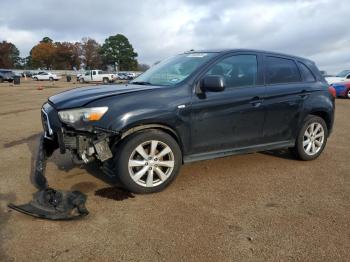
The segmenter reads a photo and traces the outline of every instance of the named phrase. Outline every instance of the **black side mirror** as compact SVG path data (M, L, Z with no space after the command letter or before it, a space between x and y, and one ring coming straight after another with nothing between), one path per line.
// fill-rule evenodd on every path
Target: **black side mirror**
M202 91L216 92L220 92L224 90L225 88L225 81L223 77L219 75L208 75L203 78L201 82L201 87Z

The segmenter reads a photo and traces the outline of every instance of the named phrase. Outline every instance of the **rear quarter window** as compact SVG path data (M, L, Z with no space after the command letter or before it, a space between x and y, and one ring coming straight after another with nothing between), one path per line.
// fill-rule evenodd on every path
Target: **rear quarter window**
M285 58L271 56L267 56L265 61L266 69L266 80L268 84L273 84L292 83L299 82L301 81L301 77L298 68L296 64L293 60Z
M298 62L298 66L299 66L302 77L304 82L312 82L316 81L316 78L315 77L309 68L304 64L300 62Z

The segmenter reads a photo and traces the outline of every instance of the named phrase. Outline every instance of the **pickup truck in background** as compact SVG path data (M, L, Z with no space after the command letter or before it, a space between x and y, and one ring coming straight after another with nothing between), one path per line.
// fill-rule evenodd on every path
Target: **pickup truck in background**
M86 82L102 82L106 84L114 82L117 78L114 74L105 72L101 70L88 70L83 74L78 76L79 80L79 82L83 83Z

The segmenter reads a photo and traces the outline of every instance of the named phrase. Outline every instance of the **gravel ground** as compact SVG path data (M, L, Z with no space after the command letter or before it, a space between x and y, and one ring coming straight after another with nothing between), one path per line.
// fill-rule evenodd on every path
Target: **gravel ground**
M47 175L50 185L55 188L80 190L88 195L87 207L91 214L82 220L66 222L55 222L36 219L7 209L8 202L23 203L29 201L36 189L28 182L41 129L39 109L48 96L76 86L72 83L68 84L61 81L53 83L26 80L19 86L12 86L6 83L0 84L0 118L1 122L0 151L0 261L195 261L350 261L350 167L349 163L350 129L350 100L338 99L336 103L336 117L334 131L323 154L317 160L309 162L296 161L285 151L267 152L229 157L185 165L176 181L163 192L150 195L134 195L116 191L117 201L102 197L111 186L101 172L94 167L86 169L72 165L69 155L55 154L48 164ZM37 90L38 86L43 86L43 90Z

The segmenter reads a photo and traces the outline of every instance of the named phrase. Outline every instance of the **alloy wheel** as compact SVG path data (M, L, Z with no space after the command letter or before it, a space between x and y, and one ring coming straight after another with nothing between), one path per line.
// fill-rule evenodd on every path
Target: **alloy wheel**
M128 163L128 167L129 173L134 182L141 186L146 187L154 187L159 185L165 182L170 176L174 168L175 162L174 154L169 146L163 142L156 140L151 140L142 143L135 148L132 152L129 159Z
M314 122L313 121L306 129L303 138L303 147L304 151L307 155L312 156L318 153L321 149L323 145L324 141L325 135L323 127L320 123Z

